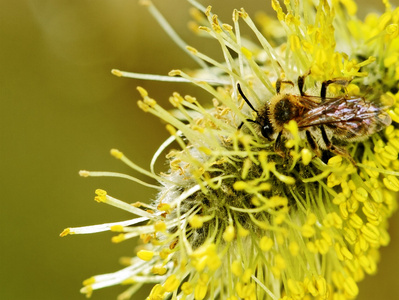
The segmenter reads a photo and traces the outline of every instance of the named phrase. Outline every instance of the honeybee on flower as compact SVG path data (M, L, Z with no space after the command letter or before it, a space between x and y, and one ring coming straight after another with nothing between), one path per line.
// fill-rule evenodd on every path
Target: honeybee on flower
M300 95L290 94L280 94L281 83L294 85L294 82L277 80L276 87L277 95L267 102L260 113L255 109L242 91L238 83L239 92L245 101L257 115L256 121L250 119L246 120L258 124L262 135L269 140L275 140L275 148L277 152L283 153L282 140L284 134L290 136L290 132L283 127L293 120L297 123L298 130L302 132L301 139L306 139L309 146L317 155L321 156L320 148L327 150L347 158L356 165L350 154L343 148L333 144L332 139L340 141L361 141L391 124L391 119L383 106L376 105L360 96L341 95L336 97L326 97L328 84L337 83L345 86L351 81L345 78L337 78L322 82L320 96L307 95L303 89L306 76L298 76L298 86Z

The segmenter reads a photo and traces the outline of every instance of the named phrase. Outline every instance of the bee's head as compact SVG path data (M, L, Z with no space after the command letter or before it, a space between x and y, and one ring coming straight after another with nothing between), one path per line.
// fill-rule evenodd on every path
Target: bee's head
M273 136L275 132L272 124L269 118L269 112L268 107L262 114L258 115L258 124L260 124L260 129L262 136L266 138L267 140L271 141L273 140Z

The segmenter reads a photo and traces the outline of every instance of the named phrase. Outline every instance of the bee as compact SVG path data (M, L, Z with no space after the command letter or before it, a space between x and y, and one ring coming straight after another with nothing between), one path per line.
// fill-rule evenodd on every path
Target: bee
M336 78L322 82L320 96L314 96L306 94L303 89L307 74L298 77L298 83L299 95L284 93L280 93L282 83L294 86L294 82L277 80L276 85L276 93L266 105L257 111L244 94L239 84L237 84L239 93L249 106L257 115L255 120L248 119L248 121L259 125L261 135L270 141L275 141L275 152L282 155L282 137L289 138L291 134L284 126L292 120L296 121L301 139L306 139L309 146L317 156L321 156L321 149L343 156L355 164L353 159L345 148L335 145L334 142L339 141L341 143L362 141L391 124L391 119L383 106L367 101L363 96L351 96L346 93L336 97L326 97L328 86L333 83L340 85L345 88L351 80L347 78Z

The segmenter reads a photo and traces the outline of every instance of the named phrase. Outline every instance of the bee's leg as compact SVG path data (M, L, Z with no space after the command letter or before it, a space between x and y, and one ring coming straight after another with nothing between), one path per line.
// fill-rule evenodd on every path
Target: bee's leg
M324 127L323 125L319 125L321 126L319 127L322 135L322 137L327 149L330 149L332 145L332 143L328 137Z
M327 149L335 154L340 155L344 157L350 161L355 167L356 165L356 163L352 157L346 149L338 147L333 145L331 141L328 137L324 127L323 125L320 125L320 129L324 143L325 143Z
M320 95L321 98L324 99L326 98L327 89L328 85L332 84L333 83L343 86L345 89L352 80L353 79L350 79L342 77L338 77L330 80L324 81L322 84Z
M303 90L305 79L307 77L303 76L299 76L298 79L298 86L301 96L304 96L305 94Z
M345 158L347 159L356 167L357 165L353 158L350 154L346 149L342 148L332 145L331 146L329 150L335 154L340 155Z
M281 79L278 79L276 82L276 94L280 94L281 84Z
M298 88L300 92L301 96L305 96L306 95L303 90L304 85L306 77L310 74L311 71L310 70L306 72L303 76L299 76L298 79Z
M283 149L282 138L282 132L279 132L279 133L275 141L274 150L277 154L284 158L285 157L285 153Z
M276 82L276 93L279 94L280 94L281 87L282 83L290 84L290 85L294 86L294 83L293 82L288 80L284 80L278 79Z
M309 145L315 154L319 157L321 157L321 153L317 143L316 142L313 137L309 130L306 130L306 138Z
M261 124L257 121L250 119L246 119L246 121L257 124L261 126ZM244 124L244 122L240 122L242 123L238 126L238 130L240 130Z

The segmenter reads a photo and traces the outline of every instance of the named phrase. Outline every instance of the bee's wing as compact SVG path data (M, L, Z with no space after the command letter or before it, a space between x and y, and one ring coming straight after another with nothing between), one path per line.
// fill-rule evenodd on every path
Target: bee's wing
M350 97L344 96L342 97L333 99L329 99L318 106L306 112L298 122L298 127L303 129L309 127L323 125L329 126L342 132L347 132L354 136L369 135L374 133L389 125L392 122L390 118L383 108L377 106L371 102L367 102L361 97Z
M332 97L321 98L320 96L304 95L305 96L301 96L299 100L301 104L309 109L311 109L321 106L319 105L324 105L327 103L333 102L334 101L338 99L337 97L331 98Z

